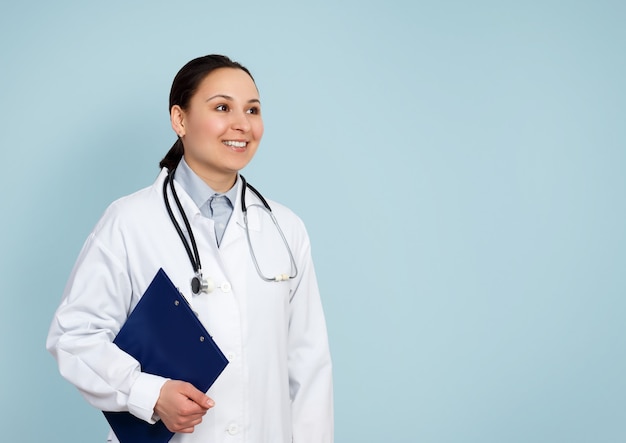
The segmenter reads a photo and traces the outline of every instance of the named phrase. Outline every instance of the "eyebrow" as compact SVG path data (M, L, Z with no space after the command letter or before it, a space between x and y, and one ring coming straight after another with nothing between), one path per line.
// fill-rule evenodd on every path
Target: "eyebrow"
M234 101L234 98L228 95L222 94L217 94L215 95L210 97L206 100L207 102L212 100L216 98L222 98L230 101ZM260 104L260 100L258 99L251 99L246 102L248 103L256 103Z

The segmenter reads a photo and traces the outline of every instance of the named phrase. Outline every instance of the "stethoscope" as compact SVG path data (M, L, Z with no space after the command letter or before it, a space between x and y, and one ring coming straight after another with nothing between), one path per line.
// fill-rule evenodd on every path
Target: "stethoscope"
M298 274L296 263L291 249L269 205L262 195L240 175L242 183L241 188L241 205L244 221L247 241L251 257L257 272L261 279L267 282L277 282L286 281L295 278ZM251 242L247 214L248 208L245 202L245 195L248 188L258 197L262 205L252 203L251 207L255 206L264 210L270 217L280 236L289 255L291 270L291 274L279 274L274 277L268 277L263 274L260 268ZM194 276L191 280L191 290L194 295L213 292L215 285L213 281L203 277L201 264L196 242L190 225L174 186L175 169L168 173L163 183L163 195L166 208L170 218L185 248L194 271ZM167 193L168 182L169 183L171 191L188 233L191 247L173 213Z

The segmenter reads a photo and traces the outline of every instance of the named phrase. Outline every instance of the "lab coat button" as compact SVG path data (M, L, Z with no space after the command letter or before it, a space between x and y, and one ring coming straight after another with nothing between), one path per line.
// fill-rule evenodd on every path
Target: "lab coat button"
M224 282L223 284L222 282L221 288L223 292L227 293L231 291L231 286L229 282Z
M228 352L226 356L229 361L230 361L234 360L236 355L235 354L234 352Z
M239 431L239 427L235 424L230 424L227 429L227 431L230 435L234 435L238 433Z

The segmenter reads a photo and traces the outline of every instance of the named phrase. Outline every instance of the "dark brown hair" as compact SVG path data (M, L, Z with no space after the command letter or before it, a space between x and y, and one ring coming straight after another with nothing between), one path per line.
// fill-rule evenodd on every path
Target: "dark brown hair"
M190 101L202 81L212 72L217 69L224 68L231 68L240 69L247 73L254 80L254 79L247 68L225 56L221 55L213 54L194 59L184 65L176 75L173 81L169 98L169 111L176 105L180 106L183 110L187 109ZM160 168L166 167L170 171L175 169L183 155L184 150L181 138L179 137L165 156L159 163Z

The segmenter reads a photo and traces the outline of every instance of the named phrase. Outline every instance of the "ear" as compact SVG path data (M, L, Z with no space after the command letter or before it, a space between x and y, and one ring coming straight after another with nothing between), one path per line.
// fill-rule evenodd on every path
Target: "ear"
M172 129L175 131L178 136L182 138L185 134L185 114L182 108L178 105L174 105L170 111L170 117Z

